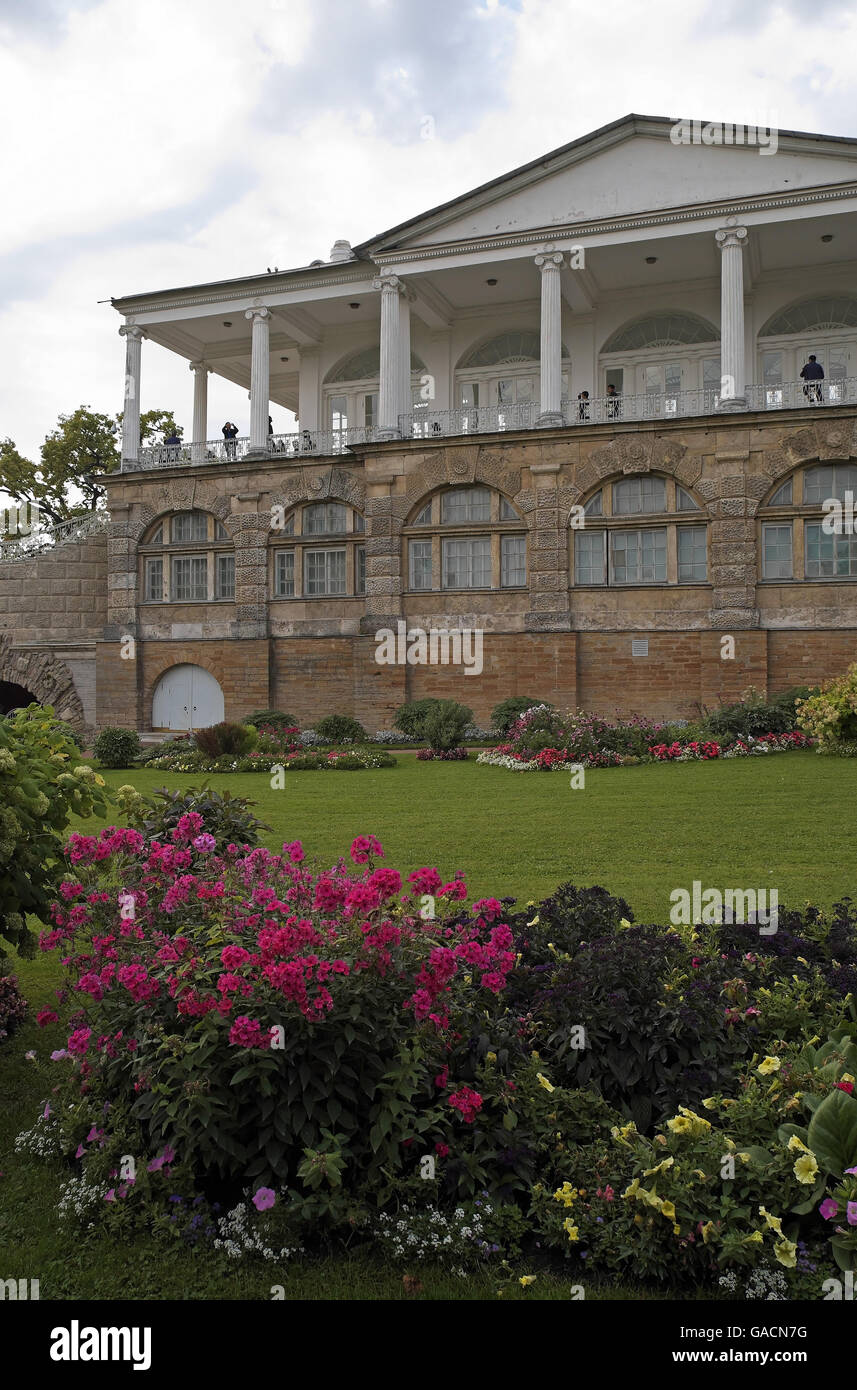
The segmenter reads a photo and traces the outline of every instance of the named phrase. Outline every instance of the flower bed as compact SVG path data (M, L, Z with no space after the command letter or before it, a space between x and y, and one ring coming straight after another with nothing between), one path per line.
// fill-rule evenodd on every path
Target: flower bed
M162 810L146 805L135 828L113 828L68 842L68 871L41 946L61 952L67 976L58 1004L69 1014L65 1045L53 1050L40 1116L16 1147L68 1165L58 1219L130 1234L143 1226L230 1260L291 1261L342 1242L367 1242L392 1260L442 1259L462 1267L513 1259L525 1283L550 1264L580 1276L706 1287L743 1297L755 1286L818 1298L821 1279L857 1262L857 910L844 901L829 914L781 909L778 934L768 938L741 924L699 927L690 940L667 928L634 925L630 906L602 890L567 886L523 911L489 897L469 905L464 878L425 867L402 878L372 835L358 836L333 868L310 868L298 840L276 853L239 842L238 824L253 837L246 809L208 792L204 816L165 792ZM57 1023L57 1012L43 1008L39 1025Z
M468 750L463 746L450 749L438 750L430 748L419 749L416 754L417 760L424 761L433 760L462 761L468 759Z
M279 771L361 770L387 768L396 766L396 758L380 749L363 746L351 746L327 751L315 752L300 749L289 752L269 752L259 750L237 757L228 754L213 759L198 751L191 750L165 754L150 760L146 766L151 769L183 773L216 772L272 772Z

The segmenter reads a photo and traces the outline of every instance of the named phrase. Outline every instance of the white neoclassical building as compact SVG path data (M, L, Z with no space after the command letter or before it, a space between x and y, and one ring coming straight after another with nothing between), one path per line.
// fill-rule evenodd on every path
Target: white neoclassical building
M250 409L228 456L307 453L328 455L370 440L465 434L802 406L807 402L800 373L811 353L824 369L823 402L857 401L857 140L780 130L775 151L752 140L752 128L725 127L722 143L684 143L670 119L630 115L354 247L337 240L328 259L291 270L114 299L126 340L125 468L221 460L226 448L223 438L208 439L207 376L212 371L247 389ZM181 448L140 450L137 435L146 338L187 359L193 376L193 439ZM268 438L269 401L296 412L295 434Z

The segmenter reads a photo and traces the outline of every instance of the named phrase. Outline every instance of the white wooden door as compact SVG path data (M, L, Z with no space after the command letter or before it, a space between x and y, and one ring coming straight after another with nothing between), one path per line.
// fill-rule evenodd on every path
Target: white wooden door
M183 730L206 727L224 720L224 702L223 693L216 679L202 668L188 663L172 667L163 675L154 692L152 712L152 728L157 729Z

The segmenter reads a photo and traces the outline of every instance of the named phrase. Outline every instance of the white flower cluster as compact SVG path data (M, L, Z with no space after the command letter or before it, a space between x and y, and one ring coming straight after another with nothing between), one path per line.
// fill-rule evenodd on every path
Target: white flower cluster
M772 1301L787 1301L789 1297L789 1289L788 1282L782 1270L770 1265L762 1265L752 1271L741 1290L736 1272L731 1271L719 1279L719 1285L732 1294L739 1293L745 1299Z
M380 1213L375 1226L371 1228L371 1234L381 1247L395 1257L406 1257L420 1260L428 1258L442 1259L457 1258L473 1253L475 1247L485 1247L483 1217L488 1218L494 1212L490 1202L483 1200L481 1210L468 1217L462 1207L456 1208L451 1217L446 1216L436 1206L413 1208L404 1205L397 1220L387 1213Z
M388 746L414 744L417 741L411 736L396 730L380 730L370 737L370 742Z
M51 1118L47 1119L40 1113L32 1129L18 1134L14 1142L15 1153L27 1153L42 1159L49 1159L63 1152L59 1134L59 1127Z
M477 755L476 763L494 766L520 772L539 771L539 765L534 761L528 762L520 761L505 754L499 754L489 749Z
M219 1237L214 1240L214 1248L224 1250L231 1258L238 1259L249 1253L257 1254L267 1261L283 1262L304 1253L303 1247L285 1248L276 1251L266 1244L248 1221L250 1217L250 1210L247 1203L242 1202L217 1221Z
M62 1186L56 1210L61 1221L76 1221L82 1224L94 1215L104 1198L103 1190L98 1186L88 1182L85 1175L69 1178Z

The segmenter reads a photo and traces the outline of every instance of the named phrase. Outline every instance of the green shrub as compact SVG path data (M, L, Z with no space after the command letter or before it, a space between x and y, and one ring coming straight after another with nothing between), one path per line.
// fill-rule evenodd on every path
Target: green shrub
M797 726L796 701L804 698L809 693L807 687L796 687L768 700L751 687L740 702L722 707L707 714L703 725L706 736L713 737L719 741L754 738L767 733L783 733L793 731Z
M424 727L427 716L440 702L437 698L428 698L420 700L408 702L399 707L393 720L394 726L410 737L419 740L425 737Z
M347 742L360 742L366 740L366 733L362 725L350 716L334 715L325 716L314 726L316 734L325 742L336 744Z
M25 916L31 912L47 922L49 906L64 872L62 853L63 837L70 815L85 816L106 811L106 798L100 789L105 782L92 768L78 764L78 750L68 736L66 724L55 717L52 707L33 705L0 722L0 937L9 940L23 956L34 954L36 936L26 927Z
M194 731L193 739L196 749L211 758L227 755L242 756L250 752L255 746L258 740L258 733L254 727L228 721L223 721L218 724Z
M801 729L817 740L819 753L837 752L840 745L853 743L857 737L857 663L853 663L843 675L823 684L821 688L806 699L798 702L797 724Z
M251 725L258 729L263 726L282 727L298 727L300 722L290 714L274 709L253 711L243 719L242 724Z
M4 1041L26 1017L28 1006L27 1002L19 991L16 977L12 975L4 976L0 975L0 1042Z
M101 731L95 742L93 751L96 759L103 767L122 769L132 767L141 754L142 748L136 731L120 728L108 727Z
M508 698L496 705L492 711L491 718L492 727L501 737L506 735L511 727L521 715L529 709L539 705L544 705L548 708L553 708L547 702L522 696L516 696Z
M140 831L147 838L169 842L180 819L190 811L202 817L206 831L214 836L219 842L255 846L259 844L259 831L271 829L249 810L255 803L249 799L232 796L228 791L216 792L204 783L200 786L174 791L164 787L149 795L140 794L131 786L120 787L113 798L124 814L130 827Z
M465 736L465 730L473 717L471 709L451 700L437 701L424 720L422 735L434 752L443 752L459 747Z

